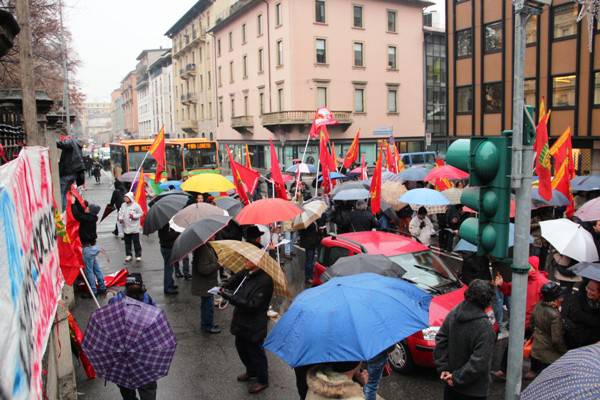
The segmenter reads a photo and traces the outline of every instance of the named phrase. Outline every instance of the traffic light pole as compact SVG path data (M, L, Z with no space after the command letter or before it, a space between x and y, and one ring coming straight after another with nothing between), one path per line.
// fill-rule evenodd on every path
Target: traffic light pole
M508 357L507 380L505 391L505 400L513 400L518 399L521 391L523 356L523 348L525 328L526 293L529 264L528 266L531 210L531 193L533 158L533 146L525 145L524 136L524 67L526 40L525 26L530 15L539 13L539 9L530 6L526 0L513 0L514 12L514 52L515 50L513 77L514 81L513 96L513 138L511 187L516 190L516 210L514 248L512 270L512 281Z

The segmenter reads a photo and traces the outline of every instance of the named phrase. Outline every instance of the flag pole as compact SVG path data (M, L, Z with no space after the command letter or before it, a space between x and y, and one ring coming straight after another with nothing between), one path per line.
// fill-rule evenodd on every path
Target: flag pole
M320 160L320 156L317 160L317 165L315 185L315 190L313 198L316 198L318 193L318 188L319 184L318 180L319 174Z
M80 266L79 270L85 282L88 289L98 308L99 309L101 308L98 301L96 296L93 292L91 288L91 286L82 268Z
M133 188L133 186L136 182L137 181L141 170L145 161L150 153L149 154L149 150L145 155L136 172L136 174L132 183L129 191L131 192Z

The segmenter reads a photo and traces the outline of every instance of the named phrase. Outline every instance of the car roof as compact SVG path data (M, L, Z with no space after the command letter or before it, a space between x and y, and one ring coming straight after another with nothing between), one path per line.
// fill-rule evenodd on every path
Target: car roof
M368 254L391 256L402 254L419 252L429 250L428 247L408 237L392 233L379 231L365 231L363 232L356 232L340 234L337 238L342 239L346 238L362 245L366 250Z

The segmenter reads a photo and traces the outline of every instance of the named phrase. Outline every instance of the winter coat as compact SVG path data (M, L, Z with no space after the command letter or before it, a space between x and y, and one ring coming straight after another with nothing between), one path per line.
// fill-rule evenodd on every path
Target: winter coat
M134 234L140 232L141 225L140 220L143 215L143 212L139 204L135 202L133 194L130 192L126 194L131 200L129 204L125 202L120 206L118 217L118 221L122 224L123 228L123 232L126 234Z
M495 342L495 334L487 315L481 308L467 301L463 301L447 315L436 337L436 346L434 350L434 357L436 366L439 372L448 371L453 375L454 391L468 396L483 397L488 396L489 377Z
M342 373L335 372L330 369L317 366L308 371L307 376L308 393L305 400L339 399L354 400L360 400L364 399L363 388L357 383Z
M318 227L317 223L314 222L305 229L299 231L299 246L305 249L313 249L320 245L321 237Z
M85 165L83 159L82 151L80 145L73 139L66 140L57 142L57 147L62 150L59 162L59 176L62 177L72 175L74 176L85 170Z
M477 279L481 279L487 281L491 281L492 279L490 270L489 266L489 262L488 258L484 256L480 256L475 253L470 253L470 254L463 256L463 263L460 276L461 280L464 284L469 285L473 280Z
M161 248L172 249L174 241L177 239L180 234L170 228L169 224L165 224L162 228L158 230L158 234L159 242Z
M114 189L110 200L109 204L115 207L116 210L119 210L124 201L123 200L124 194L125 196L125 191L121 189Z
M561 313L565 332L565 340L568 348L571 349L596 343L600 340L600 307L593 308L587 297L586 289L581 289L579 292L570 294L562 305Z
M262 342L266 336L267 332L268 318L266 314L273 294L273 282L271 277L263 271L259 269L253 272L246 270L241 271L232 276L223 286L223 287L231 292L231 296L222 296L228 299L231 304L235 306L231 326L231 334L238 336L253 342Z
M214 249L208 243L199 247L193 252L192 267L192 271L191 294L195 296L211 296L206 292L210 289L218 285L218 270L220 266L218 262L218 257Z
M97 225L98 217L90 213L86 213L82 208L78 201L72 205L72 209L73 217L80 223L79 230L79 234L81 242L83 246L87 245L92 246L96 244L97 236Z
M542 301L536 305L531 317L530 327L533 332L533 340L531 356L542 363L551 364L563 355L567 350L564 338L564 331L559 309L546 302Z
M435 231L432 223L429 217L425 217L422 221L416 214L411 220L409 226L409 230L410 234L419 240L424 246L429 246L431 242L431 237ZM424 222L425 226L421 228L421 223Z
M350 228L352 232L369 231L375 229L378 225L377 220L369 210L353 210L350 215Z

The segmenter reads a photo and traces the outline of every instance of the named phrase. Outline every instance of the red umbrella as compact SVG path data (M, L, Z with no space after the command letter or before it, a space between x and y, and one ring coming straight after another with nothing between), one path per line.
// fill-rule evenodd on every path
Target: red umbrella
M441 179L445 178L451 180L458 180L465 179L469 178L469 174L461 170L450 165L445 165L433 168L427 175L425 178L425 181L434 181L437 179Z
M241 212L237 215L236 220L240 225L247 225L256 224L267 225L272 223L292 220L296 216L302 213L302 209L293 203L289 201L277 198L269 198L256 201L243 208Z

